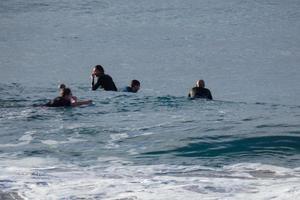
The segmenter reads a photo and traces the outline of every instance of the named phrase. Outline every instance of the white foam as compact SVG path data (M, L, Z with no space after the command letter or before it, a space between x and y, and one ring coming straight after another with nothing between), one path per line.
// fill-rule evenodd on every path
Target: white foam
M125 139L129 137L127 133L121 133L119 134L111 134L110 136L111 138L105 146L106 148L111 149L119 148L119 145L115 142L121 141L119 140Z
M118 141L122 139L128 138L128 134L126 133L122 133L118 134L111 134L110 136L113 142L114 141Z
M147 136L155 134L154 132L146 132L139 135L143 136Z
M299 175L297 172L295 175L296 170L277 166L263 164L257 163L241 163L233 165L224 167L224 169L232 172L239 173L239 172L246 173L259 172L257 173L261 174L261 172L266 172L264 173L271 175L272 173L274 177L277 176Z
M31 141L33 137L30 135L25 135L20 138L18 139L21 141L27 141L27 142Z
M291 169L268 165L264 165L257 163L244 163L215 169L211 168L194 166L152 165L131 166L130 163L115 157L99 158L99 164L89 167L80 167L73 165L63 165L59 161L34 158L17 162L17 168L5 167L1 164L0 180L9 180L13 179L16 183L11 183L13 189L17 189L21 195L29 199L58 199L75 197L80 198L121 199L171 199L246 199L296 199L300 194L300 178L299 174L293 175L295 169ZM249 175L249 170L250 172L263 170L273 171L276 174L288 171L290 176L278 177L254 177ZM56 161L58 165L50 170L48 168L35 168L38 166L54 166ZM20 166L21 163L28 163L26 168ZM41 182L46 182L46 184L38 184Z
M54 146L62 144L68 144L73 143L84 142L88 140L79 139L75 138L69 138L68 140L64 141L48 140L42 140L41 143L51 146Z
M26 131L28 132L24 132L26 133L18 139L21 142L14 144L0 144L0 147L16 147L31 144L29 143L33 140L33 136L32 135L36 134L36 131Z
M51 145L56 145L60 143L54 140L42 140L44 141L40 141L44 144Z
M138 155L140 153L135 149L131 149L127 151L129 154L130 155Z
M37 168L48 167L56 164L58 160L57 159L49 158L31 157L26 157L28 158L18 159L11 159L5 160L4 158L0 160L0 167L7 168L12 167L12 166L20 169L27 168Z
M10 120L13 120L25 118L29 117L32 111L33 110L27 109L26 110L18 111L20 112L15 112L11 111L11 112L5 114L7 115L3 116Z

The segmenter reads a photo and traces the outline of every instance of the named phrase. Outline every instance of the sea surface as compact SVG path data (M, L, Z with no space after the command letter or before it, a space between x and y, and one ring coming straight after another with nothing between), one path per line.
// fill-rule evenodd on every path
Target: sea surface
M0 0L0 199L53 200L101 199L110 200L240 200L298 200L300 194L300 0L84 0ZM90 73L95 64L102 64L107 74L111 75L119 88L127 86L133 78L141 81L141 90L136 94L120 92L90 91ZM64 82L80 100L93 99L93 105L72 108L46 108L41 105L59 95L58 86ZM187 95L198 79L204 79L215 100L188 100Z

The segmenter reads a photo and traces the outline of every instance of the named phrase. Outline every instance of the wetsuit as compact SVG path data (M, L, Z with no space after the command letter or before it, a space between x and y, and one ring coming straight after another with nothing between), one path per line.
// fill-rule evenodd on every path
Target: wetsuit
M123 92L127 92L136 93L138 91L133 91L131 87L128 86L126 87L121 91Z
M56 98L46 104L45 106L52 107L70 107L71 105L71 101L69 100L64 99L66 98L60 97L56 97Z
M211 100L213 99L211 94L210 90L206 88L194 87L193 89L192 87L191 93L193 94L192 97L189 93L189 97L194 98L202 98Z
M117 89L114 82L113 81L113 80L109 75L105 74L101 76L99 76L97 81L95 85L94 83L94 79L93 78L92 85L92 90L96 90L100 85L105 91L117 91Z

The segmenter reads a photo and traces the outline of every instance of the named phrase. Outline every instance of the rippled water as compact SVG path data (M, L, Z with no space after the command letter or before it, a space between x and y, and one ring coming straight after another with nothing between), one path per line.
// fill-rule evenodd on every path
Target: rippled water
M22 195L30 199L49 198L95 198L120 199L125 198L134 199L171 198L180 199L189 197L194 198L237 198L249 193L251 198L270 197L275 194L279 198L298 196L300 172L298 167L300 162L299 115L300 107L274 104L215 101L191 101L185 97L149 95L145 94L107 93L103 94L90 91L86 92L86 88L74 88L77 92L95 100L92 106L72 109L44 108L33 106L45 102L44 96L50 96L58 92L50 88L31 88L16 84L1 85L1 126L1 190L16 190ZM281 191L284 187L289 189L285 192L264 191L269 187L277 187Z
M0 198L12 199L15 194L25 199L173 199L297 199L300 194L300 132L299 77L300 45L299 41L300 25L300 2L291 0L286 1L274 0L250 1L232 0L224 2L220 0L208 1L204 0L172 1L62 1L50 0L41 2L37 0L23 1L0 1ZM103 64L106 70L114 79L118 87L126 86L131 79L139 79L142 83L141 91L136 94L117 92L89 91L89 73L93 64ZM39 106L58 95L57 84L65 82L79 99L93 99L93 105L75 108L48 108ZM191 100L187 98L187 92L198 78L204 78L214 97L215 101Z

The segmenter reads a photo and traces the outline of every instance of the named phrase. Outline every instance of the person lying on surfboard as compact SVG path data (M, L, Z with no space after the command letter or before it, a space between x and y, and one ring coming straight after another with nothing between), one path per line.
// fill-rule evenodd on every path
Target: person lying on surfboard
M65 88L66 90L66 85L64 84L60 84L59 86L59 90L61 97L63 92L64 90ZM73 103L77 102L77 97L76 96L72 96L71 101L71 103Z
M72 93L70 89L68 88L66 88L62 90L60 96L48 102L45 106L50 107L73 107L78 106L91 104L92 102L92 100L80 101L72 102Z

